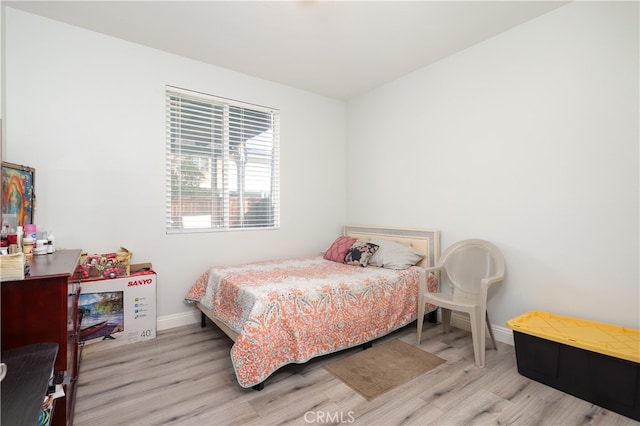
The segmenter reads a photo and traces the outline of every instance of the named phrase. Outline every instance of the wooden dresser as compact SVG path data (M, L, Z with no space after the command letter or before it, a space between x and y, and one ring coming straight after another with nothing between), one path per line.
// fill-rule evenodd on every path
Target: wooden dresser
M56 400L53 416L52 424L58 426L72 424L76 387L79 365L79 335L78 300L80 293L80 284L70 281L80 256L82 250L62 250L52 254L32 256L30 262L31 269L30 275L23 280L1 282L1 346L3 351L36 343L52 342L59 344L54 366L54 372L57 382L65 384L65 397Z

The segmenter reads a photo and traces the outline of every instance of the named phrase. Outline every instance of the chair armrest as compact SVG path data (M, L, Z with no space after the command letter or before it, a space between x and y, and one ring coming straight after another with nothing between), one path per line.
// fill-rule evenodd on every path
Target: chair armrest
M420 267L419 291L419 295L428 292L428 278L431 273L439 271L442 269L442 266L433 266L435 267L425 268Z
M432 272L440 271L443 267L444 266L438 265L435 266L427 268L423 268L423 269L425 272L425 274Z
M500 275L496 275L482 279L481 282L482 286L486 288L495 283L499 282L503 280L504 276L503 274L498 274Z

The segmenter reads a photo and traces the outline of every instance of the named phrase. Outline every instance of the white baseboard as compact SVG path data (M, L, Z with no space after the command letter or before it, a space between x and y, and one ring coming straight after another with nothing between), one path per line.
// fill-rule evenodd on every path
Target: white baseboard
M187 312L159 317L157 320L157 330L160 331L191 324L200 322L200 311L194 309L192 312Z
M200 322L200 313L197 309L192 312L187 312L160 317L157 319L157 327L158 331L164 330ZM514 346L513 332L509 328L492 325L492 330L497 341ZM464 330L470 331L470 321L468 316L453 312L452 314L451 325ZM441 321L440 316L437 320Z
M514 346L514 342L513 333L510 329L492 324L492 328L496 341L497 341ZM451 325L454 327L469 331L471 330L471 328L469 316L453 312L451 319ZM441 320L440 316L438 320Z

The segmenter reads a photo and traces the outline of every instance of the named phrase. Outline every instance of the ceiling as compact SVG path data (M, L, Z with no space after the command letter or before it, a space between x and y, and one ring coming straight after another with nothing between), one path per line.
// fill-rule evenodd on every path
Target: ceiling
M329 97L346 100L428 65L563 5L568 2L552 1L335 1L308 0L281 1L3 1L5 5L140 44Z

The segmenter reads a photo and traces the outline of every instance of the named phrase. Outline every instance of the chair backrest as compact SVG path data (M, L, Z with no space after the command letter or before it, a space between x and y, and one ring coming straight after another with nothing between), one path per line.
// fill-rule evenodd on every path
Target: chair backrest
M470 239L457 242L448 248L441 257L440 262L445 270L449 280L454 287L454 295L461 297L476 297L481 290L481 281L486 278L493 277L498 277L501 279L504 275L505 265L503 256L497 247L488 241L477 239ZM455 294L461 292L464 294Z

